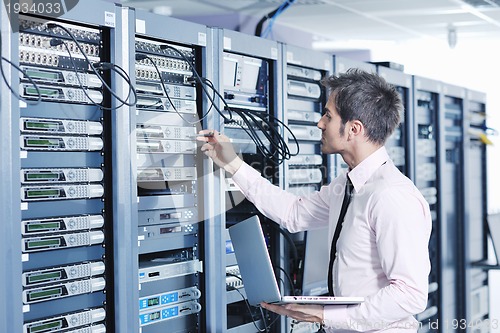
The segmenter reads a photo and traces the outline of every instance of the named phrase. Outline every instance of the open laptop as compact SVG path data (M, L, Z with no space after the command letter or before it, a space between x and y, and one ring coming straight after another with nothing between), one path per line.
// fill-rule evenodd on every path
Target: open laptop
M262 302L271 303L291 303L314 304L357 304L364 301L364 297L340 297L318 296L281 296L277 281L275 276L258 216L253 216L230 227L229 232L240 272L248 300L251 305L258 305Z

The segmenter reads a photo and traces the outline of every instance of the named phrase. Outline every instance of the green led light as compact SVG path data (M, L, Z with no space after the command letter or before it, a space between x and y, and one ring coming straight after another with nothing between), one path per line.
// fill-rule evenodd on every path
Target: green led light
M29 76L34 79L41 79L58 80L59 77L58 73L54 73L46 72L31 70L27 69L26 72L28 75Z
M45 298L53 296L58 296L62 294L62 290L59 286L58 288L50 289L48 290L36 291L29 293L29 300L31 301L43 298Z
M59 179L59 175L58 173L50 172L39 172L35 173L29 172L25 174L25 178L27 181L46 180L57 180Z
M49 230L59 230L60 228L60 223L58 222L43 222L41 223L32 223L27 225L27 231L30 232L37 232Z
M30 275L28 276L28 280L29 284L36 283L47 281L59 280L61 277L61 272L59 271L56 271L52 272L42 273Z
M23 125L25 125L25 129L40 130L54 130L59 129L60 124L55 122L48 122L46 121L44 122L28 121Z
M59 196L60 192L58 189L52 190L54 189L43 189L39 190L27 190L26 192L26 196L27 198L42 197L48 197Z
M59 246L60 245L60 241L57 237L56 239L38 240L34 240L28 241L27 246L28 249L39 248L55 246Z
M59 320L58 320L43 324L38 324L40 325L35 324L35 325L28 328L28 332L30 333L34 333L43 332L56 328L62 328L63 321L61 319Z

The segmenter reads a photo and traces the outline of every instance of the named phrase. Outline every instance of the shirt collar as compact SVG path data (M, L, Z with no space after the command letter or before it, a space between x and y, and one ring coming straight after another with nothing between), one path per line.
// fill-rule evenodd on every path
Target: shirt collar
M382 147L377 150L365 159L353 169L348 172L348 176L352 183L354 187L355 192L359 192L361 188L370 178L374 174L378 168L390 159L386 149L383 145Z

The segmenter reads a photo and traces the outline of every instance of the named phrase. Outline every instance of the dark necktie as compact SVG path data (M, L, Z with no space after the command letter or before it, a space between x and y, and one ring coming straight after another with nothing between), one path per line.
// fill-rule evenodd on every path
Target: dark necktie
M329 265L328 274L328 288L330 296L334 296L333 287L333 264L335 260L337 250L336 246L342 227L345 215L351 199L353 186L348 176L347 175L347 179L344 196L339 216L334 235L331 246Z

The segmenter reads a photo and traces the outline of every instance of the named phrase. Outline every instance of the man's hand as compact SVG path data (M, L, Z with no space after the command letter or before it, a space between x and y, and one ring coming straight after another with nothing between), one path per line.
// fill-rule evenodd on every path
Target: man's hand
M279 305L262 302L260 306L268 310L284 316L287 316L296 320L306 322L323 322L323 305L313 305L291 304Z
M201 151L212 159L215 164L224 169L232 175L239 169L243 162L236 154L234 149L228 137L219 133L219 132L212 130L202 130L198 133L197 140L205 142L205 144L201 147Z

